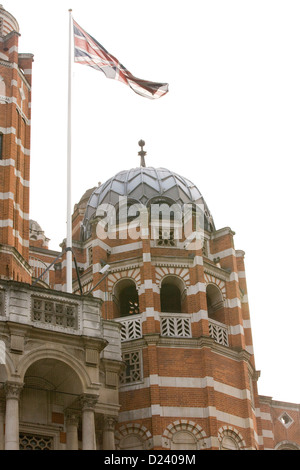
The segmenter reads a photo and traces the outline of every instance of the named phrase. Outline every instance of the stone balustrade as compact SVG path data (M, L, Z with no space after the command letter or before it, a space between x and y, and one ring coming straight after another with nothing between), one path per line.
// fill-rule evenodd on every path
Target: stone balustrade
M191 321L192 314L178 313L160 313L161 336L167 337L192 338ZM138 315L134 315L130 317L116 319L121 325L121 341L124 342L142 338L142 314ZM228 326L210 319L209 320L209 333L211 338L217 343L229 347L228 332Z
M34 326L43 329L55 331L63 331L69 334L80 335L84 335L90 337L103 337L104 333L103 328L103 321L101 315L101 305L99 300L91 297L77 296L51 290L47 290L25 284L15 283L12 281L0 281L0 321L9 321L25 325Z

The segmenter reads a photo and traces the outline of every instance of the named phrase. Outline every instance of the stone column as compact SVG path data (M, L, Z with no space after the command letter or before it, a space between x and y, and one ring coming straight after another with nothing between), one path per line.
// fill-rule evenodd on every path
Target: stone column
M66 413L66 446L67 450L78 450L78 429L79 417L77 412L72 410L67 410Z
M5 383L6 399L6 405L5 428L5 450L19 450L19 401L20 395L22 388L22 384L10 383Z
M95 425L95 406L97 402L98 398L93 395L85 395L81 397L82 411L82 450L96 450Z
M108 416L104 416L103 438L103 450L115 450L115 440L114 436L116 420L115 418Z

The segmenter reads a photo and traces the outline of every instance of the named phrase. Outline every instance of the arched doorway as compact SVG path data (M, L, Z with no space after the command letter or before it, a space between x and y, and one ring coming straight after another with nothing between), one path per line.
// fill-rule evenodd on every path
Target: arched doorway
M73 439L76 439L76 444L80 449L81 441L81 404L80 402L83 391L82 384L78 375L67 363L53 358L44 358L37 361L30 365L26 371L24 378L24 386L21 394L20 403L20 450L60 450L67 448L67 434L69 431L69 424L68 419L72 414L74 423L74 417L77 417L76 437L73 429Z

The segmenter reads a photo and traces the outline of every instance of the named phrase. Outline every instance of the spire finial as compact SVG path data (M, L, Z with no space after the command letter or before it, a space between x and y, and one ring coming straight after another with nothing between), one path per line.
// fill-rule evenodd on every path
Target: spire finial
M140 166L142 167L146 167L145 160L145 156L147 155L147 151L146 153L143 148L145 145L145 141L141 140L138 143L138 144L141 148L141 150L138 154L141 158Z

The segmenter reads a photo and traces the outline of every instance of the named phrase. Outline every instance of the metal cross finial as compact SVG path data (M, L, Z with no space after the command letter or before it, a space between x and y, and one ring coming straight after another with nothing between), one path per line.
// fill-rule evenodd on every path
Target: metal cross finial
M142 140L141 139L138 143L138 144L141 148L141 151L137 154L141 157L141 161L140 166L142 167L146 167L145 161L145 157L147 154L148 153L144 151L143 148L145 146L145 142Z

